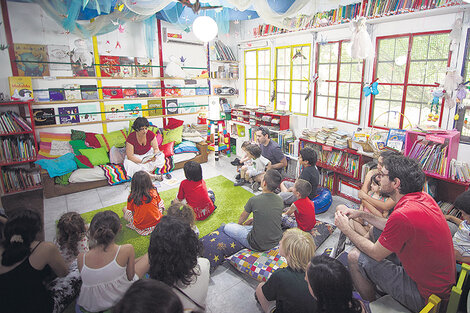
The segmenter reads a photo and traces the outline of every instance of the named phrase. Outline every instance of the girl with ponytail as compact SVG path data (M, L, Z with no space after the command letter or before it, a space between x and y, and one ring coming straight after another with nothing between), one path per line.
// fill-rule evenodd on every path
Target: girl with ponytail
M133 245L127 244L120 246L115 243L115 239L122 226L118 216L115 212L107 210L96 214L92 220L88 232L90 250L86 253L80 253L77 258L78 265L81 275L82 281L82 285L77 303L81 308L89 312L96 312L108 310L112 307L119 301L130 286L147 272L148 268L148 258L144 257L136 260Z
M61 277L65 276L68 272L67 266L58 249L53 243L38 241L36 238L42 228L40 215L32 210L16 210L6 224L4 230L4 240L0 248L0 307L2 312L53 312L53 300L43 284L44 279L52 272Z

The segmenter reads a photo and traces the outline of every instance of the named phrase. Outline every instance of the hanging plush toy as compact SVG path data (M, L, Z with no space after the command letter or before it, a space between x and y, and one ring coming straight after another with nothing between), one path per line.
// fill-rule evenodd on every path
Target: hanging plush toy
M356 20L351 21L350 25L352 30L351 43L351 57L354 59L365 59L368 57L373 55L374 49L372 44L371 39L367 31L366 23L366 19L363 17L361 17Z
M444 96L445 92L445 90L441 87L439 87L432 91L432 93L433 99L431 100L430 105L430 113L428 116L428 121L436 122L438 120L439 116L439 112L440 98Z

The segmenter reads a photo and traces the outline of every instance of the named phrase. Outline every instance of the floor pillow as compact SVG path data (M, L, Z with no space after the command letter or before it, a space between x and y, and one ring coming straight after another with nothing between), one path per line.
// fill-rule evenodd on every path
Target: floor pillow
M107 152L104 147L100 147L102 148L88 149L79 149L80 153L88 158L89 160L94 166L106 164L110 162Z
M105 148L108 153L111 148L111 147L115 146L119 147L125 145L126 140L127 138L127 134L126 130L118 130L116 131L115 131L103 134L97 134L95 135L101 146Z
M210 272L212 272L224 261L226 257L231 255L239 251L244 248L240 243L227 235L225 233L223 230L223 225L221 227L201 238L200 241L203 246L203 257L208 259L210 263Z
M320 187L318 187L317 191L317 195L313 200L315 208L315 214L319 214L324 212L328 210L331 205L332 201L332 197L331 192L328 188Z
M110 185L115 185L130 181L131 179L127 177L127 175L123 165L119 164L107 164L105 165L99 165L103 170L108 181L109 186Z
M176 146L182 142L182 136L183 126L179 126L179 127L172 129L167 130L163 130L163 139L162 144L164 144L174 141Z
M73 171L77 169L77 165L74 160L75 156L71 152L56 159L42 159L35 162L37 164L47 171L50 177L54 177L63 175Z

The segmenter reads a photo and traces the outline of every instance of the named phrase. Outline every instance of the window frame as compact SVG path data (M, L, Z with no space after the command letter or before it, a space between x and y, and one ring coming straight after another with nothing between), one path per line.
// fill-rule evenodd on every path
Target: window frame
M470 136L466 136L462 135L462 131L464 126L464 122L466 113L468 110L470 113L470 106L466 106L460 110L456 105L455 114L459 114L459 119L454 121L454 128L460 132L460 143L470 144ZM467 63L470 62L470 26L467 30L465 46L464 51L464 55L461 73L460 73L464 82L466 82L466 76L469 75L468 79L470 80L470 66L467 74L466 69L469 64Z
M271 47L263 47L265 48L246 49L244 52L244 93L245 91L244 98L246 106L247 104L247 80L255 80L256 82L256 108L259 107L259 98L258 94L259 90L258 84L259 80L268 81L269 88L268 93L268 100L271 93L271 87L272 59L272 54ZM269 52L269 78L259 78L258 76L259 70L258 72L259 67L258 62L259 61L258 52L264 50L268 50ZM246 72L247 74L246 55L249 52L254 52L252 51L256 51L256 79L250 78L247 79ZM269 102L265 105L265 106L269 106Z
M292 110L292 86L293 82L309 82L311 74L310 75L311 67L311 59L312 46L310 42L306 44L301 44L287 45L275 47L275 52L274 56L275 60L274 69L274 79L275 101L274 106L276 111L278 108L278 91L277 84L279 80L278 77L278 53L280 49L285 49L290 48L290 52L289 79L282 79L282 81L289 82L289 112L296 115L305 116L309 116L309 105L310 101L307 100L306 105L306 113L294 112ZM303 79L292 79L293 71L293 61L292 59L295 48L299 47L308 47L309 55L307 59L308 61L308 71L307 80Z
M313 117L318 118L351 124L354 125L360 125L361 121L362 104L364 80L365 68L365 62L366 61L362 60L362 73L360 82L356 82L346 81L340 80L341 56L342 51L343 47L343 43L347 43L351 41L348 39L344 39L342 40L330 41L326 43L328 44L338 43L338 55L336 75L336 80L325 80L325 82L332 82L336 83L335 98L334 118L329 117L321 116L316 115L317 100L318 86L318 79L314 87L313 113ZM360 84L361 86L360 90L358 115L357 122L353 122L340 119L337 118L338 108L338 98L339 84ZM316 44L315 67L315 73L318 73L320 53L320 47L321 43L317 42Z
M452 30L443 30L439 31L433 31L413 33L395 34L394 35L380 36L376 37L375 52L373 68L373 74L372 82L377 79L378 56L379 40L385 39L407 37L409 41L407 55L407 60L403 82L404 83L381 83L379 79L379 89L380 85L393 86L403 86L403 91L400 110L398 128L403 130L404 118L404 114L406 106L406 98L409 85L410 87L437 87L436 85L424 84L408 83L409 79L409 75L412 46L413 42L413 38L419 36L444 34L448 33ZM389 130L390 128L379 126L373 126L373 108L375 97L371 95L369 108L368 127L386 130ZM439 121L438 126L441 127L443 115L444 100L443 98L440 106ZM449 49L447 61L447 68L450 64L452 55L452 51Z

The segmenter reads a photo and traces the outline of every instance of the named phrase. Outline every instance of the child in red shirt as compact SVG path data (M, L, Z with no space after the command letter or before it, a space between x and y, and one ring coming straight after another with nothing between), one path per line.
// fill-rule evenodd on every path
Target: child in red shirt
M180 201L185 201L194 211L196 215L196 220L205 220L215 209L214 203L215 201L215 196L212 190L208 191L205 182L202 178L202 169L199 163L192 161L190 161L184 164L184 171L186 179L181 182L177 198Z
M315 210L314 203L307 197L310 193L312 188L311 184L307 181L302 179L297 179L294 186L293 193L297 198L298 200L293 203L290 207L287 212L283 214L282 221L282 226L289 224L290 227L297 227L302 230L308 232L314 227L316 223ZM290 217L293 212L295 216L295 222Z
M146 236L150 234L161 219L164 208L164 203L155 187L152 183L150 175L144 171L137 171L132 178L131 187L131 192L128 198L127 207L123 207L124 218L130 223L126 225L141 235Z

